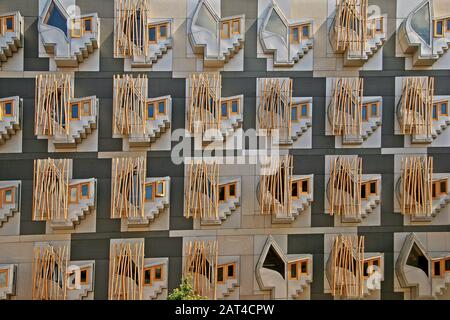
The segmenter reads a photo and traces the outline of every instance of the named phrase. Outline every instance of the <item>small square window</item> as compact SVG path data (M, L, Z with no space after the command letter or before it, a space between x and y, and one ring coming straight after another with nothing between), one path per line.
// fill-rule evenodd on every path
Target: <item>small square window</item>
M371 116L373 117L377 117L378 115L378 105L375 103L374 102L371 106Z
M444 102L442 103L441 104L441 112L440 110L441 115L448 115L448 109L447 104L448 103Z
M73 203L77 203L78 201L78 186L71 186L70 189L70 202Z
M144 271L144 286L150 286L151 284L151 268L145 268Z
M225 186L219 186L219 201L224 201L226 200L225 191Z
M435 276L440 276L441 274L441 265L440 261L433 261L433 265L434 273Z
M291 196L295 198L298 198L299 195L298 190L298 184L299 183L296 182L292 183L292 185Z
M310 36L310 29L308 25L307 26L303 26L302 29L302 36L305 38L309 38Z
M87 285L88 283L88 271L87 269L84 269L80 270L80 284L83 285Z
M165 25L160 25L159 28L159 37L162 38L166 38L167 36L167 25L163 24Z
M231 113L236 114L239 112L239 104L237 100L233 100L231 103Z
M13 114L13 103L11 102L6 102L4 105L4 115L7 116L12 116Z
M158 114L160 114L164 115L166 113L165 106L165 101L159 101L158 104Z
M438 37L443 36L443 21L436 21L435 24L435 36Z
M440 184L440 193L442 194L446 194L447 192L447 181L441 181Z
M221 105L221 116L225 118L229 117L228 116L228 103L226 102L222 102Z
M162 280L162 267L160 266L158 266L154 268L154 280Z
M293 106L291 109L291 120L295 122L299 121L298 120L297 106Z
M153 199L153 185L152 183L145 185L145 200L148 201L152 201Z
M0 271L0 288L4 288L8 286L8 275L9 271L5 269L1 270Z
M13 32L14 30L14 17L7 17L6 20L5 25L6 23L6 31L8 31Z
M308 117L308 105L306 104L302 104L301 107L301 117Z
M155 119L155 108L153 103L148 103L147 106L147 119Z
M4 202L7 203L13 203L14 199L13 193L13 189L6 189L4 192Z
M236 195L236 185L234 184L230 184L229 187L229 196L231 197L235 197Z
M297 264L295 263L291 263L290 266L290 278L293 279L297 279Z
M221 267L218 267L217 272L217 282L223 282L224 280L224 269L221 265Z
M377 184L376 182L371 182L370 185L370 194L376 194Z
M154 26L150 27L149 28L149 34L148 38L149 36L149 41L151 42L155 42L157 41L156 36L156 27Z
M77 103L75 103L71 105L71 119L79 119L79 104Z
M92 22L90 18L84 20L84 31L87 32L91 32L92 30Z
M89 184L87 183L81 185L81 197L84 198L88 198L89 196Z
M227 266L227 277L230 278L234 278L234 266L235 265L231 264Z

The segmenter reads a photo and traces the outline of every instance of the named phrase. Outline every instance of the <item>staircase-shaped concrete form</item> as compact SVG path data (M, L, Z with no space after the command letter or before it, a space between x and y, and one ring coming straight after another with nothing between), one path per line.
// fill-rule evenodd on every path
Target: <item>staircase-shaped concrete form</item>
M188 36L194 53L199 54L203 54L203 61L204 67L221 68L242 49L245 41L245 15L239 15L223 18L220 17L208 0L199 0L199 1L188 24Z
M239 293L240 265L240 258L237 256L219 256L217 264L217 275L221 270L220 280L218 277L216 288L216 294L217 300L235 300L239 299Z
M73 280L74 287L68 288L67 293L67 300L93 300L95 279L95 261L90 260L88 261L70 261L69 265L78 267L80 271L86 272L86 277L85 282L80 283L79 287L75 286L76 281ZM75 278L75 275L71 275L71 277Z
M227 194L224 200L219 201L218 215L218 219L210 218L201 218L201 225L220 225L227 220L230 215L240 206L241 196L241 181L240 177L219 177L219 189L225 187L225 193L227 189L226 185L232 184L235 185L235 196Z
M6 286L4 286L0 287L0 300L8 300L10 297L15 295L16 289L16 279L17 265L13 264L0 264L0 272L6 281Z
M1 98L0 101L0 145L5 144L17 131L21 129L21 121L23 109L23 100L16 96L15 97Z
M146 185L155 183L163 181L164 185L163 189L164 193L162 196L153 196L153 200L144 202L144 217L128 217L126 220L127 225L129 228L138 227L148 226L153 222L164 212L169 208L170 204L170 177L164 177L162 178L146 178ZM156 189L156 186L152 187Z
M398 37L400 45L404 53L412 55L412 62L413 66L432 66L438 60L448 51L450 43L450 33L446 32L446 19L449 17L434 18L433 0L425 0L416 7L401 24L398 31ZM442 35L437 35L435 31L435 25L439 20L442 24ZM420 26L425 29L420 31L414 26ZM429 18L429 20L424 20L424 17Z
M288 269L288 299L297 300L302 300L306 298L304 296L305 290L309 289L309 288L313 280L313 266L312 255L288 255L289 263L290 264L300 260L307 264L307 269L306 273L302 273L301 270L297 270L297 274L294 278Z
M88 194L85 198L78 195L76 203L71 203L69 202L67 219L62 219L58 220L54 219L49 221L51 228L55 230L72 230L84 220L88 214L92 213L96 208L96 193L97 189L95 177L90 179L74 179L70 180L69 187L69 191L72 185L74 187L85 183L89 183Z
M7 62L13 55L18 52L19 48L23 47L24 24L24 20L20 13L21 12L11 12L7 13L0 13L0 23L3 27L0 30L0 69L2 64Z
M90 100L91 112L89 115L80 115L79 119L70 119L70 133L62 132L56 132L52 140L55 148L60 149L69 148L73 148L82 143L85 138L95 130L97 129L98 117L98 112L99 104L98 99L94 96L89 97L73 99L73 102L83 101Z
M301 59L313 48L312 25L312 20L289 20L275 1L272 1L266 9L263 14L262 20L259 33L260 42L264 53L273 55L273 63L274 67L291 67ZM283 25L287 32L281 32L279 25ZM296 30L297 37L295 40L291 33ZM307 30L307 34L303 34L303 27Z
M168 268L169 258L145 258L144 261L144 271L149 268L155 267L156 266L161 267L161 279L155 279L153 274L150 275L151 279L151 283L144 283L143 290L143 300L166 300L168 293Z
M6 223L7 223L10 218L14 216L15 213L20 212L21 196L21 181L0 181L0 196L2 197L0 200L0 228Z
M80 15L74 20L69 14L66 7L58 0L47 0L43 8L40 13L38 24L39 35L46 54L54 58L55 63L57 67L78 67L80 63L84 62L94 51L99 48L99 32L100 24L97 13ZM72 29L66 27L72 23Z

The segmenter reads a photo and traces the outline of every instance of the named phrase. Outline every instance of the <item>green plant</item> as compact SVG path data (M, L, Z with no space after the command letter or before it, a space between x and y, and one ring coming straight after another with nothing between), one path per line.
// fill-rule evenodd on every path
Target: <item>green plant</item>
M191 277L189 276L187 277L182 279L182 281L179 288L175 288L168 296L168 300L202 300L207 299L197 294L195 294L192 284Z

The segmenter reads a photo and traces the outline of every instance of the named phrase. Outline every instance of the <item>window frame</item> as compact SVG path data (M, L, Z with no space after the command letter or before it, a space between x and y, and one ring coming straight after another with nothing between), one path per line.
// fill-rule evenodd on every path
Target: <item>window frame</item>
M290 42L294 44L299 44L301 42L301 38L299 25L295 25L290 27ZM298 31L297 32L297 39L295 39L294 34L294 30Z
M444 263L445 259L439 258L437 259L432 259L432 277L441 277L441 278L445 276L445 265ZM436 270L435 266L437 262L439 264L439 268L440 272L439 275L436 275Z
M79 194L79 184L75 185L69 185L69 204L78 204L79 202L80 197ZM75 189L76 191L76 199L74 202L72 199L72 190Z
M87 100L83 100L79 102L80 106L81 104L82 106L79 111L80 116L91 116L92 111L92 107L91 100L89 99ZM88 108L88 112L85 112L84 106L87 104L89 106Z
M230 39L231 37L231 20L226 20L228 21L222 21L221 24L220 35L221 39ZM226 26L228 33L227 35L225 35L224 30L225 30L224 27L226 24L227 28Z
M237 35L241 34L241 24L240 19L232 19L231 22L231 34L233 35ZM234 25L237 24L238 28L237 27L238 31L236 33L234 30Z
M9 16L3 17L4 23L4 32L14 32L15 30L15 16L13 15L11 16ZM7 23L8 19L11 19L12 21L12 28L8 28Z
M230 263L229 263L218 265L217 270L217 283L223 284L224 283L228 280L231 279L236 279L236 263L234 262ZM218 276L218 271L221 267L223 270L222 276L223 274L222 280L219 281ZM233 272L233 276L229 276L228 273L228 269L231 265Z
M301 103L298 105L300 108L300 112L298 114L299 119L304 119L309 118L310 103L309 102L307 103ZM306 116L303 116L303 107L306 107Z
M434 20L434 27L433 31L435 39L436 38L441 38L445 36L444 24L444 20ZM437 33L437 26L440 22L441 26L441 33Z
M79 194L79 199L89 199L90 191L90 182L82 182L84 183L80 183L79 186L80 191ZM87 186L87 189L88 191L86 196L83 196L83 191L82 193L83 189L82 191L83 186Z
M160 99L162 100L158 100L153 103L156 104L156 113L159 115L165 115L167 114L166 99ZM162 112L160 112L159 107L160 103L163 103L164 105L164 111Z
M374 265L373 261L378 261L378 266L380 274L382 269L381 264L381 256L375 256L377 257L373 257L366 259L364 259L363 264L363 274L364 278L367 278L371 276L372 275L367 272L367 276L366 273L366 272L369 267ZM367 269L365 269L365 265L367 262Z
M14 115L14 109L15 105L14 104L14 100L6 100L1 103L2 111L2 116L6 116L10 117ZM6 106L9 102L11 105L11 112L9 113L6 112Z
M370 117L378 117L379 113L379 102L374 102L370 103ZM375 114L373 113L374 107L375 107L376 112Z
M236 198L237 196L237 182L232 182L228 183L219 185L219 202L224 202L231 198ZM234 185L235 194L233 195L230 194L230 186ZM224 199L221 200L220 197L221 192L220 191L221 187L222 188L224 189Z
M154 193L155 197L164 197L165 195L166 185L165 180L161 180L154 182L154 189L155 189ZM162 185L162 192L158 192L158 186L161 185Z
M369 115L368 104L363 104L361 110L361 117L362 121L367 122L369 117ZM365 117L364 115L364 111L362 110L365 110Z
M230 99L229 101L228 99L229 110L229 114L232 115L236 115L240 114L240 99ZM237 106L237 110L238 111L234 112L232 107L233 106L233 102L236 102Z
M9 279L9 269L0 269L0 274L3 273L5 273L6 274L5 279L5 284L3 287L0 282L0 288L6 288L8 287Z
M69 119L72 120L80 120L80 102L78 101L76 102L71 102L70 105L70 115ZM77 117L74 117L73 114L73 107L76 106L77 110Z
M13 187L10 187L3 189L3 203L6 204L13 204L15 199L15 188ZM11 201L7 201L6 196L7 191L11 191Z
M89 268L85 267L86 268L81 268L80 271L80 285L88 285L89 283ZM81 278L81 274L84 270L86 273L86 277L85 281L82 281Z
M448 179L444 178L443 179L439 179L432 181L432 197L434 200L439 199L442 195L446 195L448 192ZM441 183L442 183L445 182L446 186L446 192L443 192L441 189Z
M93 27L93 17L91 16L89 17L83 17L82 20L82 35L84 35L86 33L92 33ZM87 30L86 27L86 21L89 21L90 23L90 30Z
M164 275L163 277L164 271L163 264L158 264L160 265L155 265L147 267L144 267L143 272L143 286L152 286L154 282L161 281L163 281ZM145 283L145 274L148 270L150 272L149 283ZM161 274L159 278L156 278L156 272L155 270L159 268L161 270Z
M148 101L146 105L146 119L149 120L155 120L156 118L156 114L157 110L155 110L155 105L154 101ZM153 109L153 115L151 118L149 115L149 107L150 105Z
M144 188L145 192L144 197L145 202L150 202L154 201L155 197L155 187L153 182L148 182L150 183L145 183ZM150 186L151 186L152 193L151 198L147 198L147 187Z
M309 272L309 258L305 258L303 259L299 259L288 263L288 280L300 280L301 276L308 276ZM294 278L292 275L291 268L292 264L296 266L296 275ZM305 265L306 267L306 272L302 272L302 266Z

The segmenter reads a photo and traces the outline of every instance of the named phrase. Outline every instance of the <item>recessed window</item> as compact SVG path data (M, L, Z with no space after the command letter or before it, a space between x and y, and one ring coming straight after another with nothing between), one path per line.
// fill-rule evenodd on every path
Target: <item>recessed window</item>
M375 182L371 182L369 186L370 186L370 194L373 195L377 194L377 183Z
M217 282L223 283L224 281L224 268L225 267L222 266L218 267L217 272Z
M147 103L147 119L155 119L155 108L153 103Z
M160 181L156 182L156 196L159 197L164 197L165 193L165 182L163 181Z
M300 106L301 110L301 117L304 118L308 117L308 104L303 104Z
M149 27L149 34L148 38L149 36L149 40L152 44L153 43L157 42L157 35L156 37L157 27L155 26L151 26L153 27Z
M450 272L450 258L447 258L445 261L445 270L446 272Z
M7 269L4 269L0 270L0 288L4 288L8 286L8 279L9 271Z
M437 197L437 193L436 189L437 189L436 183L433 183L432 186L432 197L435 198Z
M4 115L7 116L12 116L13 114L13 102L11 101L9 101L4 103Z
M306 26L302 26L302 37L307 38L311 37L310 36L310 26L308 25L304 25Z
M447 181L445 180L443 181L441 181L440 184L440 193L442 194L446 194L447 192Z
M446 27L447 31L450 31L450 19L447 19L446 23Z
M83 285L87 285L89 280L88 271L88 269L86 268L80 270L80 284Z
M230 38L230 22L226 21L228 22L222 22L221 29L221 36L223 39L227 39Z
M367 198L366 185L367 184L362 184L361 187L361 197L362 199L366 199Z
M228 116L228 103L226 102L222 102L221 105L221 115L223 118L227 118Z
M308 194L309 192L309 180L301 180L300 183L301 187L301 191L299 191L303 194Z
M238 20L233 20L232 23L232 33L235 34L240 34L240 21Z
M226 200L225 191L225 186L219 186L219 201L224 201Z
M6 31L9 32L13 32L14 30L14 17L6 17L5 20Z
M291 109L291 120L295 122L298 122L298 111L297 106L293 106Z
M289 280L299 280L302 275L308 275L308 261L309 260L306 259L302 260L296 261L289 263L289 264L288 268L289 272L288 276Z
M234 278L234 264L231 264L227 266L227 277L230 278Z
M438 261L433 261L433 272L434 276L441 276L441 262L440 260Z
M85 183L81 185L81 198L89 198L89 183Z
M84 116L90 116L91 114L91 105L90 101L83 101L82 104L81 115Z
M298 198L299 196L298 184L297 182L293 182L292 185L291 192L291 196L294 198Z
M448 107L447 102L442 102L440 106L441 111L440 109L441 116L442 115L448 115Z
M145 200L148 201L152 201L154 197L153 192L153 185L152 183L145 185Z
M167 36L167 25L163 24L165 25L160 25L159 28L159 37L162 38L166 38Z
M229 279L231 279L235 278L235 263L229 263L231 264L226 264L218 266L217 269L217 282L222 283Z
M297 279L298 275L297 277L297 264L295 263L291 263L290 266L290 279Z
M70 186L70 200L69 198L70 203L78 203L78 186Z
M295 27L291 28L291 41L294 43L299 43L300 41L299 31L298 27Z
M162 280L162 266L158 266L154 267L154 280L158 281Z
M236 195L236 184L230 184L229 187L229 196L231 197L235 197Z
M435 21L435 37L442 37L444 33L443 26L443 21Z
M231 103L231 113L234 114L238 114L239 112L239 105L238 100L232 100Z
M375 29L377 33L382 33L383 31L383 18L381 17L380 19L376 19L375 26L376 26Z
M166 113L165 100L163 100L158 102L158 114L165 115Z
M371 106L371 116L373 117L377 117L378 115L378 104L376 103L372 103Z
M363 105L362 108L361 115L362 113L362 119L363 121L367 121L368 120L367 105Z
M14 193L12 188L9 188L4 190L4 201L6 204L10 204L14 202Z
M88 18L84 18L83 20L83 24L84 32L91 32L92 30L92 18L90 17Z
M151 268L145 268L144 271L144 286L151 286Z
M75 103L71 104L71 119L79 119L79 105L78 103Z
M432 118L436 120L438 119L437 104L433 104L432 113Z

